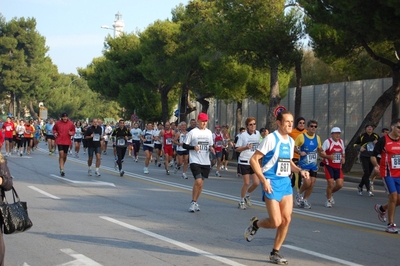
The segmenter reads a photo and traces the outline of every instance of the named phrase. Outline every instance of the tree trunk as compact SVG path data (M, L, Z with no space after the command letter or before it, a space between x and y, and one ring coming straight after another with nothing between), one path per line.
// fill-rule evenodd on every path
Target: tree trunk
M296 60L295 64L296 82L295 100L294 117L296 119L301 116L301 111L302 91L302 77L301 60Z
M182 90L180 103L179 110L180 112L179 117L179 121L185 121L186 123L187 116L192 112L196 110L196 107L191 104L189 93L189 84L185 83L182 86Z
M358 155L358 153L354 147L354 144L359 135L361 134L365 127L366 123L378 124L390 104L394 99L394 97L400 93L400 71L397 66L395 69L392 69L392 78L393 82L392 86L383 93L377 100L371 110L364 119L357 131L346 147L346 162L343 166L343 170L345 173L350 171L356 160Z
M236 133L237 135L240 131L240 127L242 127L242 122L241 124L242 118L242 101L238 102L237 101L236 116Z
M209 96L198 96L196 100L202 105L201 110L201 112L207 113L209 108L209 101L208 101L205 99Z
M29 107L30 113L33 119L36 120L38 119L38 115L35 111L33 107L33 105L32 101L29 101Z
M276 128L276 118L274 114L274 111L279 104L280 104L281 98L279 94L278 70L278 66L279 62L277 58L274 58L271 62L270 70L271 74L271 80L270 87L271 85L270 94L270 101L268 109L267 114L266 128L271 132L275 130Z
M167 121L169 121L169 117L168 100L168 94L171 88L171 86L161 85L159 85L159 91L161 95L162 109L162 120L165 125L166 120Z

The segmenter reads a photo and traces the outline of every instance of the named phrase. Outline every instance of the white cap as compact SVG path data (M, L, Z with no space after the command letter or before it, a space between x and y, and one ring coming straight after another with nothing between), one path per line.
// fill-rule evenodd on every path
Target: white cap
M341 129L338 127L334 127L331 129L331 133L341 133Z

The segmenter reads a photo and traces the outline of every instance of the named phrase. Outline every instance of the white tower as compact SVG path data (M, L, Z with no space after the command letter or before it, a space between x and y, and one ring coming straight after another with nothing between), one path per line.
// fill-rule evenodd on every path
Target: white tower
M115 16L115 20L113 25L114 29L114 38L116 38L120 36L123 33L124 23L122 19L122 15L118 12Z

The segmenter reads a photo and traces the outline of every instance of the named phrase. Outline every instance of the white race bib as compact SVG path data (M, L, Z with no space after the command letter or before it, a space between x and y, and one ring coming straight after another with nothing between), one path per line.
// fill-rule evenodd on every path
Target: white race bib
M334 158L335 159L331 161L334 163L340 163L342 158L342 153L333 153Z
M94 134L93 141L100 141L100 134Z
M316 163L317 159L317 153L315 152L311 152L307 154L307 162L310 163Z
M395 169L400 169L400 155L393 155L391 159L392 168Z
M279 176L289 176L291 174L290 159L279 158L277 162L277 168L276 175Z

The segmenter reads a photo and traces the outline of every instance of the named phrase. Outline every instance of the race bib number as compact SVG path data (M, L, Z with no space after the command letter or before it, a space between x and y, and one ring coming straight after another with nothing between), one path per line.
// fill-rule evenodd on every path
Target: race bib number
M152 135L145 135L145 138L147 142L151 142L152 140Z
M279 158L277 162L277 168L276 175L279 176L289 176L291 174L290 159L287 159Z
M223 141L217 141L216 144L217 147L221 147L223 143L221 142Z
M393 155L391 159L392 168L395 169L400 169L400 155Z
M82 134L79 132L75 134L75 138L82 138Z
M126 142L125 138L118 138L116 142L116 144L117 146L122 147L126 146L127 142Z
M6 126L6 130L9 131L13 130L12 129L12 127L10 126Z
M314 163L316 163L317 159L317 153L315 152L311 152L307 154L307 161L309 164Z
M342 153L334 153L333 152L334 160L331 161L334 163L341 163L342 155Z
M255 152L257 150L259 143L249 143L252 145L251 150L251 152Z
M172 139L171 138L167 138L166 141L166 145L172 145Z
M94 134L93 139L93 141L100 141L100 134Z
M366 146L367 151L372 152L374 149L375 144L372 142L368 142Z
M209 150L209 142L205 141L200 141L199 140L198 145L200 148L199 152L203 153L207 153Z
M31 134L31 131L29 130L26 131L27 134Z

